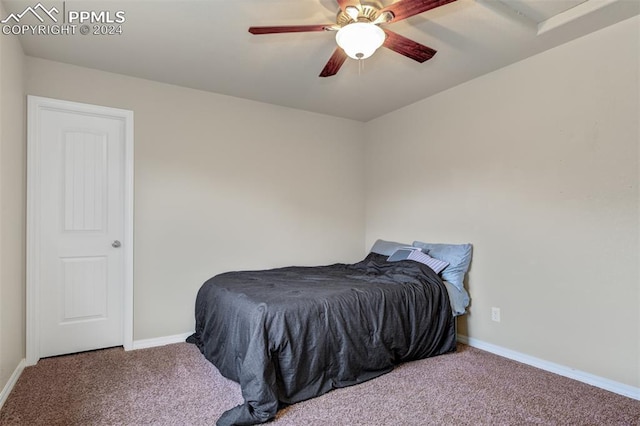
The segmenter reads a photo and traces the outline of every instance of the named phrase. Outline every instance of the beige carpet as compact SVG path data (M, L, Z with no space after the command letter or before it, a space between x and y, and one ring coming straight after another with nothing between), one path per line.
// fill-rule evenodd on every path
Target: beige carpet
M457 353L404 364L388 374L360 385L333 391L320 397L293 405L282 410L271 424L281 426L328 425L640 425L640 402L460 344ZM222 377L214 366L204 359L195 346L184 343L156 348L127 352L117 348L41 360L36 366L26 368L0 413L0 425L213 425L222 412L242 402L239 385Z

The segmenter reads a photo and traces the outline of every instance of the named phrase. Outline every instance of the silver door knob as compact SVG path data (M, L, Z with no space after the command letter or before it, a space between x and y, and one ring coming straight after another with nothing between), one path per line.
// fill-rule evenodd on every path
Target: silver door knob
M113 240L112 247L117 248L119 248L121 246L121 242L119 240L115 240L114 242Z

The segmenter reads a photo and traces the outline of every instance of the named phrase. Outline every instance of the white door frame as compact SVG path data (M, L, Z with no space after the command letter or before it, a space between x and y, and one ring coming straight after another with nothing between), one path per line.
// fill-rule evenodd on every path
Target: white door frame
M40 327L39 302L40 286L39 277L40 227L38 220L40 207L37 202L40 196L40 146L41 142L39 136L40 112L44 110L90 114L120 120L124 123L125 128L124 207L125 211L123 243L124 257L124 267L123 328L123 343L125 351L133 349L133 228L134 218L133 214L134 170L134 144L133 111L92 105L34 96L28 96L27 161L27 212L26 307L26 366L35 365L40 357Z

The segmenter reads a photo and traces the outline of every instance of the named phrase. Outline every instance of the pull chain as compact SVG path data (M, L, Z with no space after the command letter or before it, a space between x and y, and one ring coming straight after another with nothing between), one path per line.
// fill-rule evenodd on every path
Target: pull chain
M364 54L362 53L357 53L355 56L357 57L358 65L358 74L360 77L364 68L363 60L364 58Z

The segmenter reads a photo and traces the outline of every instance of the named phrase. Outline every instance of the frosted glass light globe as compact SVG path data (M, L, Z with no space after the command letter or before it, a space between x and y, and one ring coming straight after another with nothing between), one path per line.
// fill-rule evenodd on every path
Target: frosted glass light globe
M339 30L336 35L336 42L345 52L350 57L354 59L365 59L369 57L384 43L386 35L382 29L375 24L363 22L357 22L346 25Z

